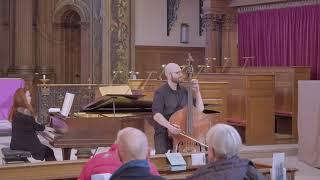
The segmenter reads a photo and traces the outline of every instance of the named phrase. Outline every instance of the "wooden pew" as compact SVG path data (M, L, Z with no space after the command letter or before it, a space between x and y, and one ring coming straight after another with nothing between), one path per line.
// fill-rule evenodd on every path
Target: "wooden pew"
M24 179L33 180L40 179L38 180L51 179L76 179L79 175L81 171L83 166L87 162L87 158L82 160L69 160L65 161L45 162L34 163L16 164L12 164L0 166L0 175L1 179L19 180Z
M186 170L180 171L170 171L171 167L169 163L164 154L161 154L153 156L149 159L156 165L161 176L167 179L184 179L188 176L192 175L194 171L196 171L200 166L192 166L191 154L189 153L182 153L182 155L185 160L187 164ZM270 172L271 167L272 169L272 165L264 164L256 162L254 162L254 163L256 167L266 178L267 179L271 179ZM292 180L296 179L295 178L295 172L298 170L295 168L287 167L287 176Z
M83 167L87 160L66 160L68 161L46 162L32 163L20 164L16 164L4 165L0 166L0 175L1 179L19 180L23 179L34 180L42 179L40 180L49 179L72 180L77 179ZM167 179L184 179L188 176L192 174L198 167L191 167L191 154L183 154L184 157L187 163L187 169L182 171L170 171L170 165L166 159L164 155L157 155L150 158L152 162L156 165L161 176ZM270 170L271 166L257 163L255 163L257 168L261 173L267 177L271 176L270 175ZM294 180L294 176L297 169L293 168L287 168L287 174L291 180Z
M229 82L228 100L227 117L226 119L228 123L235 126L238 130L243 139L245 144L249 145L272 144L274 143L274 75L256 75L233 73L235 74L215 73L201 73L198 77L199 81L224 82Z
M280 116L288 117L292 121L288 123L285 121L276 121L276 132L284 132L281 134L290 134L290 136L284 136L276 133L276 139L277 143L296 143L298 138L297 125L297 110L298 104L297 100L298 90L298 80L309 80L311 73L311 67L247 67L244 69L241 67L226 67L223 73L234 73L257 74L271 74L275 75L275 113L276 117ZM215 67L215 72L219 73L223 71L223 67Z

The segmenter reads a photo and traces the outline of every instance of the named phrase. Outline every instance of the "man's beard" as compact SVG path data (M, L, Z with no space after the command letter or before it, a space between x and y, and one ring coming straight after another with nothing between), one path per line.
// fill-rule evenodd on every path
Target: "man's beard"
M182 78L172 78L172 82L176 83L177 84L178 84L182 82Z
M182 82L183 80L183 76L178 77L174 77L171 73L171 82L178 84Z

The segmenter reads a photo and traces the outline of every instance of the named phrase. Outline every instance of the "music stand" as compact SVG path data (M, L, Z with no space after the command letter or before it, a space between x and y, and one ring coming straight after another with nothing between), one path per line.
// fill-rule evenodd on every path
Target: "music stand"
M243 57L241 58L245 60L245 61L243 66L241 72L244 73L244 71L247 65L249 59L250 60L255 59L255 57L251 56L253 57Z

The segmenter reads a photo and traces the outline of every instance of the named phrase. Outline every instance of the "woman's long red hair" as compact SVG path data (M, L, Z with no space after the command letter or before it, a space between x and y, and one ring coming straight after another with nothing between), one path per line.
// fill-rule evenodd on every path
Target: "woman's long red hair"
M16 112L17 112L17 108L21 107L29 110L33 116L33 110L32 106L28 103L26 96L26 93L28 90L24 88L18 88L15 93L13 97L13 103L8 117L9 121L12 121L13 117L14 117Z

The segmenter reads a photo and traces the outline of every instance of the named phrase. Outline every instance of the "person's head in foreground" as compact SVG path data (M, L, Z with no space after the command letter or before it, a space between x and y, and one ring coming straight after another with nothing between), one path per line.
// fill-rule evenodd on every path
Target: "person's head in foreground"
M137 129L129 127L123 129L118 132L116 143L118 147L118 151L120 159L123 163L126 163L132 160L144 160L147 158L148 154L148 143L146 135L141 131Z
M82 170L78 180L84 180L97 179L101 178L106 179L110 178L112 174L114 174L123 164L120 159L119 154L119 145L116 143L120 142L122 145L123 139L121 139L126 137L120 136L119 137L120 133L119 132L118 138L108 151L100 153L96 155L86 163ZM154 164L148 160L148 164L150 168L150 172L152 175L159 176L159 172L158 171ZM127 132L125 133L131 132L126 130L124 131L119 131L122 132ZM123 145L122 148L123 150Z
M118 147L118 152L120 159L124 164L112 175L111 179L142 179L140 180L149 179L162 179L161 177L152 175L150 172L150 167L147 160L148 155L149 151L147 138L145 134L141 131L135 128L128 127L123 129L118 132L116 143Z
M241 144L242 144L241 138L239 134L236 129L229 125L225 124L216 124L208 130L206 137L206 141L208 146L208 157L209 161L207 165L201 167L191 176L186 179L192 180L194 179L201 180L241 180L261 180L265 179L260 172L257 171L252 162L246 159L240 159L238 156Z
M210 161L215 161L217 160L229 158L238 154L242 143L241 138L239 134L236 129L229 125L225 124L217 124L211 128L210 129L207 133L206 138L207 145L209 146L208 151L208 157Z

